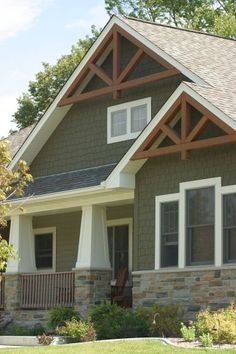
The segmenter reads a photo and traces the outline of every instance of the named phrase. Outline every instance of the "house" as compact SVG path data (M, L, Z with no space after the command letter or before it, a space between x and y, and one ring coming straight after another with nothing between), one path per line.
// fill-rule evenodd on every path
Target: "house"
M35 127L22 132L10 167L14 168L19 159L25 159L30 166L35 181L27 189L23 198L12 200L9 239L18 251L20 260L10 261L5 276L5 296L4 311L18 321L31 323L44 320L49 307L61 304L76 307L83 314L92 306L110 296L111 284L120 268L128 266L130 274L126 292L132 291L132 306L174 303L182 305L190 317L201 308L223 306L235 300L236 284L236 90L236 41L211 35L133 19L113 16L61 91Z

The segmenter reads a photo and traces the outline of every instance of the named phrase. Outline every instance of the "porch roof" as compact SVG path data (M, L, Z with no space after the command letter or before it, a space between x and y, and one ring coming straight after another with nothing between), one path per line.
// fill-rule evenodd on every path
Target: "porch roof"
M101 182L105 180L115 167L116 163L110 164L83 169L45 176L40 177L36 177L33 182L26 187L24 196L21 198L32 196L37 196L46 194L72 190L77 189L96 186L101 184Z

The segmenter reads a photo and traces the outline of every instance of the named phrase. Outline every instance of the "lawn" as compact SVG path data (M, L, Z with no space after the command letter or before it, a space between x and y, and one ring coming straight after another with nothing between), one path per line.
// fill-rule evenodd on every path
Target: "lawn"
M5 349L0 349L0 354L14 354L27 354L31 353L38 354L44 353L45 354L98 354L106 354L164 354L184 354L182 353L191 354L195 354L212 353L212 349L186 349L173 347L154 340L140 340L122 341L123 340L115 342L104 342L86 343L75 345L49 346L21 348L11 349L13 348ZM213 352L219 354L235 353L235 349L216 349L218 350Z

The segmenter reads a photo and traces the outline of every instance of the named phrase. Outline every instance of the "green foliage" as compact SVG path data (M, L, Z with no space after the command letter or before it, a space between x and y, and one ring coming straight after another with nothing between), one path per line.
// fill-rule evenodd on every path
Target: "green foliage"
M5 333L6 335L23 336L33 336L42 335L45 331L45 330L41 325L39 326L31 327L31 328L23 326L13 325L13 327L12 325L7 333Z
M80 342L95 341L96 339L96 332L92 323L93 322L87 321L83 321L73 318L73 319L66 321L64 326L60 327L57 328L57 333L60 335L64 336L68 336Z
M196 337L196 329L194 325L190 325L189 327L185 326L182 322L181 325L181 330L180 328L181 334L182 336L185 341L190 342L194 341Z
M180 335L180 331L182 319L182 312L179 306L175 305L158 305L154 304L152 308L152 313L154 317L155 315L155 324L152 325L151 330L151 335L157 337L165 336L166 337L173 337L178 336Z
M37 335L38 343L44 345L50 345L54 338L55 337L47 335L44 333L41 335Z
M9 198L15 195L20 196L24 193L24 189L28 182L32 181L32 177L29 172L29 169L27 165L24 161L20 160L17 167L13 171L8 168L11 161L11 158L9 150L9 146L7 141L0 141L0 227L7 226L6 217L11 207L10 203L8 203ZM16 260L17 255L13 247L6 242L0 235L0 272L4 271L7 265L7 261L11 258Z
M231 305L225 309L220 309L214 312L210 312L209 310L200 311L197 316L197 319L195 323L196 328L199 336L209 333L212 337L214 343L236 343L236 310L234 306L235 305Z
M91 34L87 36L83 39L79 39L76 44L72 46L70 53L66 55L62 55L58 60L55 65L51 65L48 63L42 63L43 69L35 75L35 80L29 82L28 91L22 94L18 99L18 108L13 117L19 129L24 128L39 120L40 118L51 103L74 70L80 62L85 54L98 36L100 32L94 25L91 29Z
M201 343L203 347L211 347L213 344L213 336L209 333L205 333L207 334L202 334L199 338Z
M48 324L49 328L54 329L65 324L65 321L71 320L73 318L77 320L81 319L80 318L80 316L78 312L73 308L71 308L60 306L61 307L56 307L49 310L49 320Z
M179 27L200 30L225 36L235 38L236 36L236 4L235 0L174 0L105 0L105 7L109 15L115 14L126 15L141 19L173 25Z
M160 336L176 336L180 334L181 318L181 313L179 307L174 305L163 306L155 305L151 308L139 307L135 310L129 309L125 309L114 304L110 304L108 301L102 304L97 306L92 310L91 315L97 334L98 339L126 338L133 337ZM152 322L155 316L155 324Z
M109 302L105 302L95 307L92 311L90 315L96 331L98 339L128 338L129 337L143 337L148 335L149 331L148 322L138 313L130 309L125 309L115 304L110 304Z

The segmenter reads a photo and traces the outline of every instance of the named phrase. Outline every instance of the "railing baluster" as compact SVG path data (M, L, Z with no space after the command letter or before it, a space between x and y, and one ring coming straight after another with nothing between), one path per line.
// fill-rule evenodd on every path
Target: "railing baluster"
M21 307L28 309L45 309L61 305L71 307L74 303L74 272L61 272L59 273L55 273L25 274L21 276ZM0 307L3 308L4 304L4 278L2 278L0 285Z

